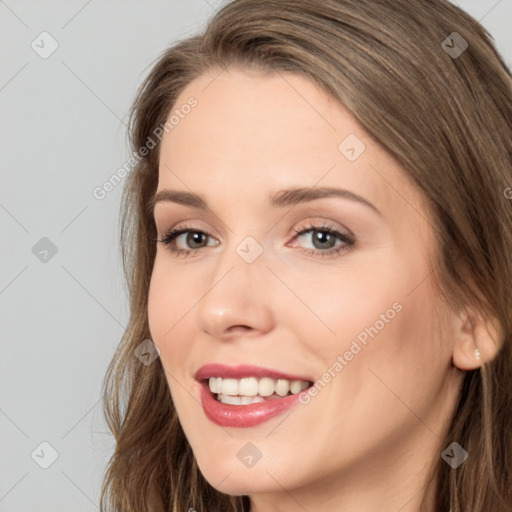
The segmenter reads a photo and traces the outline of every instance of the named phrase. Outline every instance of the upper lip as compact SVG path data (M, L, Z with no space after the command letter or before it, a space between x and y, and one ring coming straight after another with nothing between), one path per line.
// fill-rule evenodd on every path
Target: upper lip
M276 379L286 379L291 381L295 380L310 381L314 381L310 376L287 374L273 369L260 366L242 364L236 365L228 365L220 363L211 363L200 367L195 374L196 380L200 380L209 379L210 377L233 378L237 379L249 377L268 377Z

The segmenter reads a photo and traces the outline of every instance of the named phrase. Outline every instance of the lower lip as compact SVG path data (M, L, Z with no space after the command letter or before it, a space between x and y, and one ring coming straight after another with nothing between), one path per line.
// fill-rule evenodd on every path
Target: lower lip
M246 428L258 425L282 413L298 403L300 395L306 393L307 389L297 394L275 399L268 399L262 402L246 405L235 405L225 404L216 400L207 383L200 382L202 405L206 416L213 422L221 426Z

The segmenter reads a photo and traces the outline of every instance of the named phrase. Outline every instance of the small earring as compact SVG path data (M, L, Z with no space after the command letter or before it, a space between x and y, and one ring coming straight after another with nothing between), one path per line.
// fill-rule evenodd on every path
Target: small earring
M478 360L480 360L480 352L478 348L476 349L475 350L475 358Z

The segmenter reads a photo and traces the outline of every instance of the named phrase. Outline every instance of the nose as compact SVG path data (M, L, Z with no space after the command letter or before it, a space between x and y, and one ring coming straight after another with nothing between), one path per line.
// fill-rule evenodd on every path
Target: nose
M199 301L196 311L198 327L204 332L220 340L231 340L237 336L250 337L256 337L267 333L273 329L275 321L273 305L275 297L272 297L272 275L265 263L264 253L255 261L248 263L241 258L234 249L229 251L219 257L218 263L214 268L203 291L203 298Z

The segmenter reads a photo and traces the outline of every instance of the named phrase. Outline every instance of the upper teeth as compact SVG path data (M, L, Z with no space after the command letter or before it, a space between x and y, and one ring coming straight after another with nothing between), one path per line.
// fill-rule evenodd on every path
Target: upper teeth
M285 396L291 391L292 394L296 394L310 386L308 381L280 379L275 379L267 377L260 378L250 377L239 379L215 377L210 377L209 382L210 390L214 393L226 395L232 395L255 396L259 394L261 396L271 396L274 392L280 396Z

